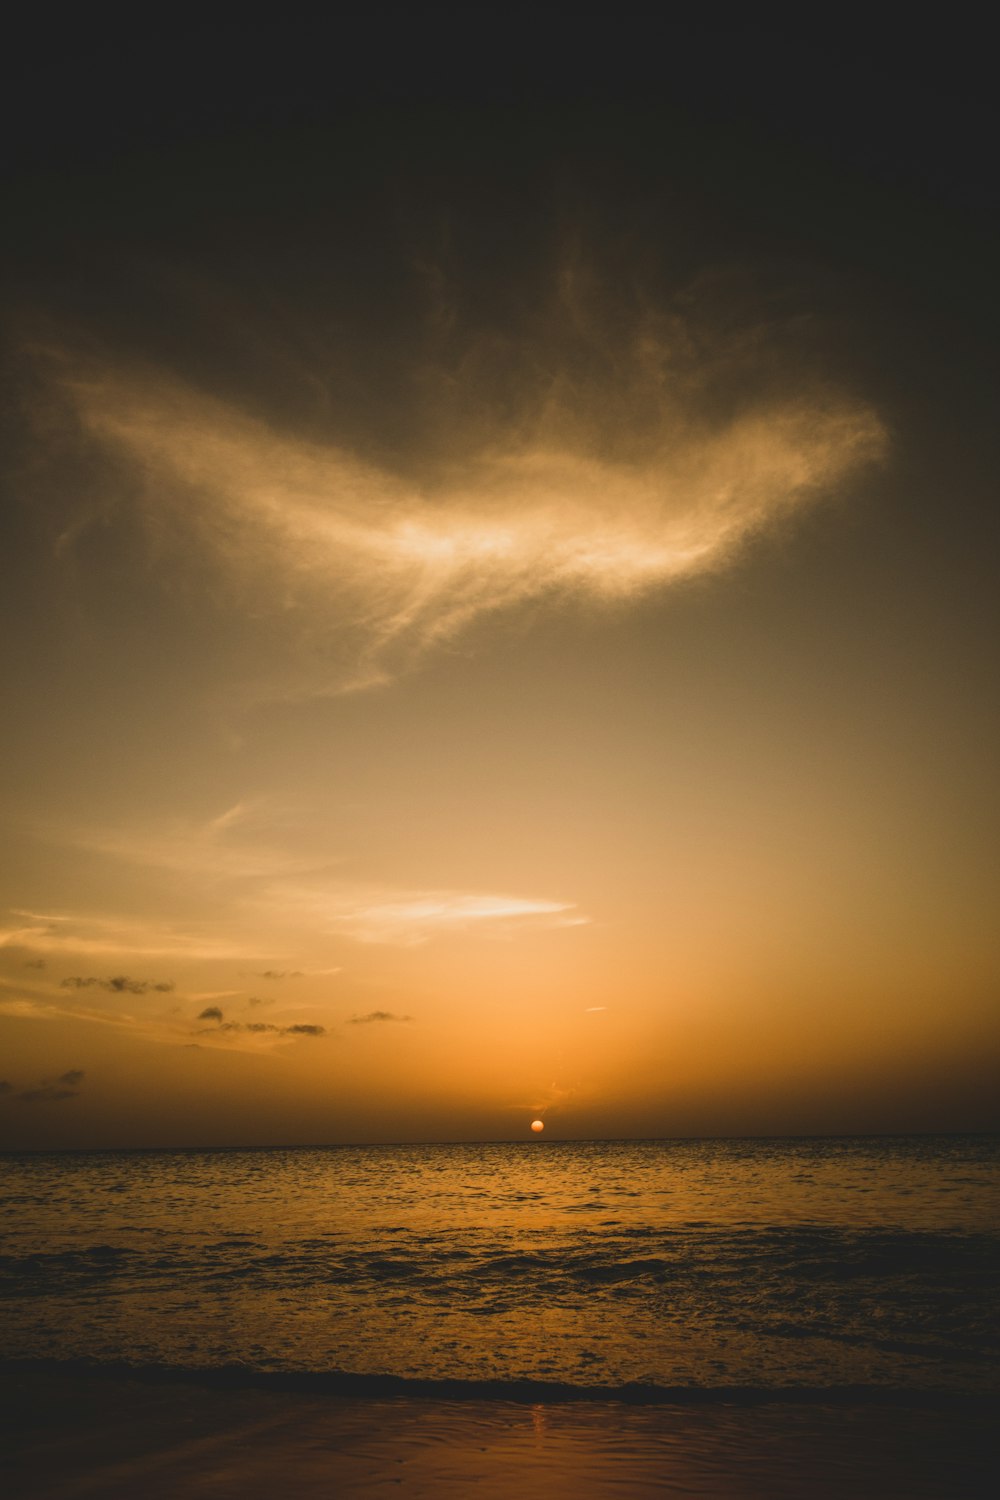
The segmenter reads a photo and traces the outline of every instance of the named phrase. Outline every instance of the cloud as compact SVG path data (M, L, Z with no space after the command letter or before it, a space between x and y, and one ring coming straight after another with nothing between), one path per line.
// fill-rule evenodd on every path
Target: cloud
M272 680L257 690L286 695L353 690L387 681L422 655L490 614L545 600L600 606L621 604L730 564L749 540L801 512L885 456L886 432L872 408L817 377L789 336L712 286L662 299L623 298L578 263L565 265L540 305L503 332L463 326L411 364L409 389L423 439L388 468L375 461L372 442L306 440L180 382L157 368L47 354L49 379L96 455L130 476L128 503L165 565L183 569L193 555L214 572L229 600L266 630ZM88 524L86 516L67 527L64 545L72 549ZM239 804L221 817L225 826L245 816Z
M411 946L423 943L435 935L466 930L486 923L501 930L527 923L562 926L577 925L587 920L575 913L572 903L500 894L438 890L422 892L397 892L362 890L352 894L348 889L319 891L312 894L300 888L302 903L319 915L324 913L329 929L363 943Z
M156 1013L134 1016L118 1009L106 1010L85 1004L75 996L71 999L38 991L30 995L23 994L21 986L14 986L0 978L0 1014L41 1022L70 1021L74 1023L94 1024L126 1032L134 1038L155 1043L177 1043L188 1035L187 1024L179 1015L175 1019Z
M0 1014L42 1022L69 1020L75 1023L94 1024L124 1032L134 1040L152 1044L178 1046L190 1044L191 1020L184 1017L179 1006L174 1006L169 1014L143 1014L136 1016L116 1011L90 1008L75 1000L63 1002L57 997L40 994L30 997L20 994L15 987L0 978L0 992L9 991L9 998L0 993ZM220 1019L224 1013L218 1005L203 1008L197 1019L211 1023L201 1028L202 1035L232 1038L233 1045L239 1045L239 1034L245 1035L249 1044L270 1038L274 1040L298 1036L319 1037L327 1034L327 1027L311 1023L281 1023L228 1022ZM74 1087L67 1074L57 1080L45 1080L38 1087Z
M45 959L36 959L34 960L29 960L25 962L25 967L40 970L44 970L46 966Z
M4 1095L13 1092L14 1086L7 1080L0 1080L0 1095Z
M259 843L249 848L223 846L213 824L185 824L175 819L169 826L111 830L80 829L62 832L61 841L128 863L185 875L187 880L208 885L217 911L228 896L231 925L260 935L269 929L297 929L313 938L317 931L363 943L414 946L438 935L485 926L503 934L525 925L559 927L582 925L589 920L571 902L503 893L404 889L354 882L329 869L336 861L304 861ZM9 941L25 946L46 941L82 952L85 939L74 936L74 928L85 927L86 918L35 917L40 925L7 934ZM122 946L121 954L169 951L179 957L242 957L240 944L215 938L209 943L178 933L176 949L144 950ZM310 971L272 968L252 972L270 981L339 973L339 965ZM131 929L109 923L98 931L120 932L125 939ZM102 982L95 980L69 980L66 987ZM295 951L283 944L271 946L271 953Z
M221 1022L216 1031L242 1033L254 1035L272 1034L283 1036L304 1036L319 1037L327 1034L327 1028L319 1024L307 1023L298 1023L287 1025L259 1022L230 1022Z
M407 1023L412 1022L414 1018L408 1015L400 1015L384 1010L376 1010L363 1015L350 1017L349 1025L366 1025L374 1023Z
M211 820L208 826L212 833L220 833L247 821L252 815L254 811L253 805L244 801L240 801Z
M304 977L304 971L296 970L267 970L256 973L254 977L272 981L294 978Z
M247 961L259 955L255 948L156 921L138 921L122 917L79 913L37 913L15 909L12 916L22 919L21 925L0 928L0 948L25 949L60 955L104 959L236 959ZM84 841L70 836L56 841L74 843L79 847L88 847Z
M71 1069L54 1080L43 1080L37 1084L21 1091L16 1094L17 1101L26 1104L33 1104L62 1102L78 1097L80 1084L86 1075L82 1069Z
M574 1089L560 1086L554 1081L545 1092L538 1095L530 1102L511 1105L506 1107L519 1112L524 1111L543 1119L549 1109L559 1109L573 1097Z
M204 821L176 818L131 829L79 827L70 834L77 846L111 858L117 858L186 876L193 873L216 880L250 881L281 878L315 869L316 859L293 854L260 838L261 830L272 831L282 820L285 811L262 804L254 805L252 818L249 803L238 821L225 814ZM63 838L66 830L60 829L54 836Z
M175 986L173 981L157 981L136 980L124 975L119 975L108 978L71 976L61 980L61 987L65 988L82 989L96 986L113 993L122 993L141 995L152 992L169 993L173 991Z

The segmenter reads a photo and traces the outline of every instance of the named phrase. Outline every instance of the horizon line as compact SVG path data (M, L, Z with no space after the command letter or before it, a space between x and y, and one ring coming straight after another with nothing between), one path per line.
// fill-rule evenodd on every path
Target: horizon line
M415 1147L494 1146L523 1145L535 1148L547 1145L568 1146L584 1144L691 1144L709 1142L768 1142L931 1139L946 1137L965 1138L1000 1138L1000 1128L987 1129L963 1129L812 1132L744 1134L644 1136L605 1136L545 1137L539 1136L470 1139L306 1142L258 1144L209 1144L53 1146L0 1146L0 1157L54 1154L102 1154L114 1152L138 1153L301 1151L356 1149L398 1149Z

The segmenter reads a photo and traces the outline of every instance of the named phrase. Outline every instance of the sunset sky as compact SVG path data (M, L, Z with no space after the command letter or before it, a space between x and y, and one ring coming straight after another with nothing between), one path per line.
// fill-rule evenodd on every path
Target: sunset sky
M983 64L928 39L693 32L579 21L572 35L521 10L417 20L385 7L369 24L317 32L24 36L5 78L9 237L4 259L3 776L0 798L0 1142L11 1147L528 1138L536 1116L549 1138L999 1127L996 236Z

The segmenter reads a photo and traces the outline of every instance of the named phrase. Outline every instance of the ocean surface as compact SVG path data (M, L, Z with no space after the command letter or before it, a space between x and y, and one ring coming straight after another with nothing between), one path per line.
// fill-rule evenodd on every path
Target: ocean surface
M170 1373L240 1368L263 1377L384 1387L384 1377L414 1389L446 1381L449 1391L509 1393L539 1381L558 1400L626 1389L635 1400L755 1398L870 1400L987 1397L1000 1393L1000 1141L991 1137L950 1137L453 1145L19 1154L0 1157L0 1345L7 1360L120 1362Z

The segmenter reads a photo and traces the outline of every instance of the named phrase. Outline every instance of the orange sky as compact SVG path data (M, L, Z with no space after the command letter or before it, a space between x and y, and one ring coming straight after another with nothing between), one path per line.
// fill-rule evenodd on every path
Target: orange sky
M915 305L902 294L890 313L846 252L831 291L830 246L735 242L668 193L623 125L617 146L646 195L630 218L607 187L546 217L516 160L494 201L463 208L452 158L391 206L315 197L347 150L337 122L289 189L276 168L269 210L245 194L232 140L222 201L207 208L191 144L148 160L127 218L117 157L77 168L90 192L72 276L14 267L12 378L26 437L9 471L12 574L4 630L9 703L0 887L0 1130L8 1146L216 1144L519 1137L541 1115L547 1137L996 1128L997 1009L994 598L988 563L990 468L976 423L971 364L942 408L933 359L925 379L899 340ZM372 181L403 181L397 135L372 148ZM483 232L501 221L523 191L514 246ZM186 193L199 208L204 239L170 217ZM500 124L477 120L496 159L516 151Z

